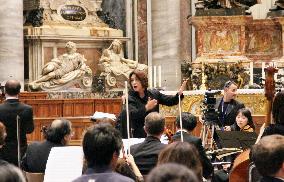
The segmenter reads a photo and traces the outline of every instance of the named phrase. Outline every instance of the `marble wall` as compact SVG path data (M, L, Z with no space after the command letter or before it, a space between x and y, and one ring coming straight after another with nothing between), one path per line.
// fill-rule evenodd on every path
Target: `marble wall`
M152 52L153 56L152 65L162 65L162 87L165 87L165 90L176 90L179 88L181 81L181 61L184 59L190 59L190 53L187 47L190 42L190 37L187 32L190 26L185 26L184 22L180 20L186 20L187 12L189 15L189 8L188 4L183 1L167 0L154 0L151 5L152 7Z
M24 60L23 37L23 2L18 0L12 0L8 1L5 1L5 3L2 3L0 7L0 64L1 62L0 69L0 82L2 82L12 78L19 80L23 83L24 79Z
M123 30L125 37L126 29L126 16L125 1L127 0L103 0L101 7L102 9L105 13L109 13L110 17L114 20L116 27L117 28Z

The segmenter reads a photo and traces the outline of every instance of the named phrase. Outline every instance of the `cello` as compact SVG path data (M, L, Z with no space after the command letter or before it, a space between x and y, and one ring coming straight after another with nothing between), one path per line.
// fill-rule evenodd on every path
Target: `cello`
M269 125L271 122L271 116L272 104L275 93L275 87L274 74L278 71L275 67L270 66L266 68L265 69L266 76L265 79L265 86L264 88L265 92L265 96L267 99L267 108L266 113L265 122L261 128L257 139L256 144L260 139L264 131L265 127ZM236 157L231 171L229 175L229 181L232 182L246 182L249 180L248 167L250 162L249 159L250 149L247 149Z

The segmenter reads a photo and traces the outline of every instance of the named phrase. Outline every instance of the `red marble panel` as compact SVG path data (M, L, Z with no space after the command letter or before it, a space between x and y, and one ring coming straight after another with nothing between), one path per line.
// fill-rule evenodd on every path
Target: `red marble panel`
M265 19L263 20L254 20L251 24L247 25L246 32L246 55L250 58L256 60L262 59L263 60L271 60L275 58L280 57L282 54L282 48L281 50L282 44L282 33L281 26L276 22L270 19Z
M102 49L98 48L78 48L77 51L79 53L83 55L84 55L85 59L87 60L86 64L92 69L93 75L96 75L98 68L99 58L100 60Z
M53 48L51 47L45 47L43 48L44 50L43 49L44 55L44 64L48 63L53 57Z
M147 57L148 53L148 48L147 43L148 45L147 38L147 0L139 0L138 3L137 13L138 13L137 21L138 25L138 59L139 63L142 63L147 65L148 61Z

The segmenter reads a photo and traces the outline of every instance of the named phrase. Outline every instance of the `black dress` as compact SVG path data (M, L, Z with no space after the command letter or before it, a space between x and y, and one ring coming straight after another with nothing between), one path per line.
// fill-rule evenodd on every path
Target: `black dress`
M146 117L150 112L159 112L159 104L170 106L172 106L178 104L178 93L175 95L166 95L161 93L157 90L145 90L145 95L142 99L138 93L131 90L128 94L129 118L131 131L132 135L131 137L138 138L145 138L146 134L143 129L145 116ZM124 105L123 109L118 118L118 121L122 135L123 138L127 138L127 129L126 110ZM146 111L145 106L147 103L149 96L151 99L155 99L159 102L158 103L152 110ZM181 99L185 96L181 95Z

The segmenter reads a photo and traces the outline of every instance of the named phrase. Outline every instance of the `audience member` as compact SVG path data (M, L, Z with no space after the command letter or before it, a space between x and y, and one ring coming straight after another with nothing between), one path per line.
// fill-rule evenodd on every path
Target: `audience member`
M24 171L35 173L44 173L45 171L47 160L52 147L57 147L64 146L68 144L71 138L72 133L71 132L72 130L70 121L65 119L56 119L58 120L54 120L49 128L44 128L43 131L46 140L42 142L35 142L28 145L26 153L23 158L22 161L22 167Z
M126 159L120 158L118 159L117 164L115 170L117 172L125 176L129 177L133 179L137 182L143 182L144 180L144 179L134 160L133 156L131 154L127 154L129 155L125 156Z
M168 163L166 164L160 165L156 167L151 171L147 177L147 182L198 182L201 180L198 180L195 174L189 169L186 166L178 164L172 163Z
M269 125L265 130L263 134L263 136L269 135L276 134L284 135L284 92L282 91L283 92L278 92L275 97L272 106L272 113L274 124Z
M104 123L108 123L112 125L114 128L116 125L116 121L110 118L105 117L101 119L92 119L91 117L91 121L95 123L94 124Z
M2 122L0 122L0 148L2 148L2 147L5 143L5 139L7 135L5 126L4 126ZM0 158L1 160L1 155Z
M177 131L173 136L173 141L177 141L181 139L181 134L183 134L183 141L194 145L198 150L203 169L203 177L205 178L209 178L213 171L213 167L210 160L207 158L204 147L203 148L201 139L192 135L191 134L191 133L194 129L196 127L197 123L196 117L192 114L187 112L183 112L181 115L182 121L183 130L181 130L180 123L180 117L179 115L176 119L176 127Z
M263 177L260 182L283 182L284 180L284 136L280 135L269 135L271 136L266 136L262 138L259 142L252 147L251 155L251 159L254 163L258 171Z
M89 181L104 182L133 182L134 180L112 171L116 168L115 167L119 156L119 153L122 147L122 139L118 130L117 130L109 124L103 123L92 126L88 129L85 134L83 140L83 150L86 161L88 167L84 174L80 177L74 180L74 182L85 182Z
M131 167L126 161L126 160L122 158L118 158L115 169L114 171L124 176L126 176L136 181L136 174L135 176L134 172Z
M148 79L146 73L143 71L135 70L129 74L129 79L130 89L128 94L129 114L129 118L130 124L129 122L131 128L130 132L133 138L145 138L146 134L143 129L145 118L149 113L154 112L159 112L159 106L160 104L164 105L171 106L178 104L179 100L179 96L183 99L183 92L186 86L187 80L183 82L178 92L174 95L166 95L162 93L155 89L151 90L152 89L148 89ZM123 137L123 138L127 138L127 125L126 108L124 108L120 114L119 118L119 123Z
M26 182L26 180L21 170L17 167L5 161L0 161L0 174L1 178L0 181L3 182Z
M152 168L156 165L159 153L166 145L161 143L160 139L164 131L165 123L165 118L160 114L156 112L151 112L146 116L145 121L144 129L147 135L145 139L142 143L136 144L130 147L130 152L133 156L136 163L139 169L143 175L147 175Z
M5 145L0 149L0 157L1 155L5 161L18 165L18 161L17 138L17 116L19 116L19 121L20 125L19 129L20 133L20 137L21 157L25 154L27 146L27 141L26 134L32 133L34 129L33 116L33 111L31 106L24 104L19 101L18 96L20 92L21 86L19 81L15 80L10 80L6 82L5 87L6 95L5 93L6 98L5 102L0 105L0 121L2 121L6 128L7 136L5 141Z
M252 117L250 110L247 108L243 108L239 110L238 110L236 118L236 125L237 123L235 130L237 131L254 132L255 128Z
M168 145L160 152L157 165L160 165L166 163L176 163L185 165L185 166L193 171L201 182L202 180L202 167L198 151L195 146L186 142L175 142Z

